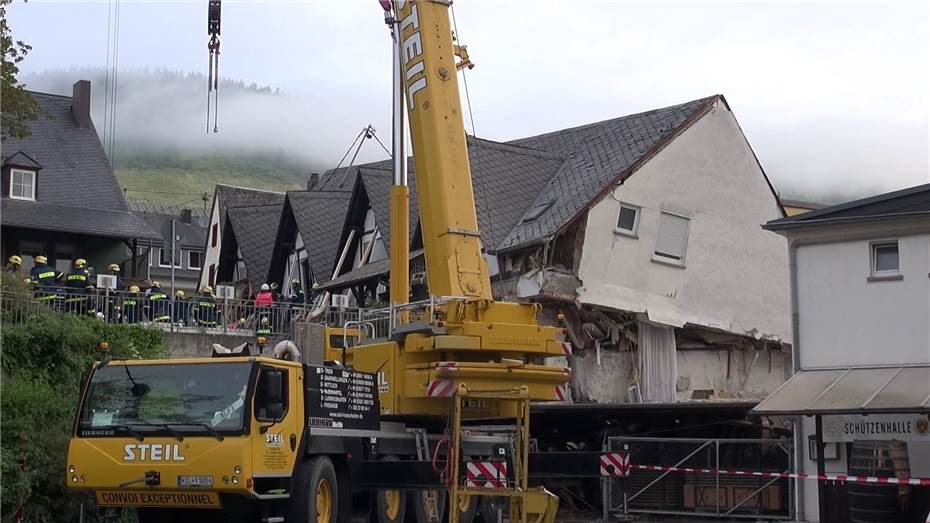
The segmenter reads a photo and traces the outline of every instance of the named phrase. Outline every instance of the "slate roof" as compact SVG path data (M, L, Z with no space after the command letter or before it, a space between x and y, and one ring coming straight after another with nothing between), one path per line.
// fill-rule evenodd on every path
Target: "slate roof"
M231 230L224 231L224 235L233 234L245 265L248 277L254 289L266 282L282 208L281 203L271 205L229 207L227 211L227 223L231 226ZM223 252L228 248L224 241Z
M390 271L390 258L385 258L365 265L342 275L318 287L315 292L326 291L336 289L342 289L383 275L387 275ZM416 249L409 252L409 259L412 260L424 254L423 249Z
M287 193L286 213L288 208L293 214L298 230L301 234L315 276L319 282L329 281L339 253L339 242L346 219L351 193L342 191L291 191ZM280 241L291 241L281 237Z
M914 218L926 217L930 219L930 183L917 186L815 210L794 216L778 219L769 222L762 227L774 231L814 226Z
M468 136L468 148L478 222L483 244L492 250L501 247L501 242L519 222L531 206L536 196L543 190L565 163L565 159L557 155L514 145L496 142ZM325 173L320 180L329 180L328 184L320 183L324 187L344 187L345 181L360 179L381 229L385 244L389 249L390 187L392 183L391 162L386 160ZM411 157L408 162L408 175L411 203L410 208L411 240L414 236L418 219L418 204L414 162Z
M607 190L627 177L640 165L657 153L664 145L712 107L715 102L723 99L721 94L681 104L590 124L511 141L510 144L546 151L566 158L566 165L535 198L534 205L553 203L538 219L517 224L499 244L499 249L506 250L540 242L554 234L592 204Z
M39 117L28 124L32 134L25 138L7 137L3 143L4 159L20 165L25 157L39 165L36 202L3 199L2 205L2 225L119 238L156 238L160 236L129 211L93 124L87 129L78 128L71 110L72 97L30 92L39 106Z
M393 173L389 170L361 168L359 174L364 189L368 197L370 205L374 213L386 249L390 249L390 188L393 183ZM413 238L414 227L418 219L419 213L415 178L409 175L408 184L410 199L409 211L410 237ZM412 168L407 170L412 173Z
M202 213L202 209L200 215L196 214L196 209L192 214L192 223L188 224L183 222L180 218L182 207L177 205L127 200L128 205L136 215L146 222L153 230L159 233L167 231L168 242L170 245L170 223L172 218L176 219L175 231L180 238L180 247L202 250L207 238L207 228L205 224L206 218ZM160 245L164 242L156 242L155 245Z
M140 218L128 211L116 211L76 207L3 198L0 210L3 227L17 227L58 232L124 239L161 239L159 235Z
M223 184L217 184L215 188L215 193L214 197L217 202L219 209L219 218L222 227L226 220L226 212L228 207L258 206L273 205L282 205L284 200L285 193L276 191L269 191L258 189L241 187Z

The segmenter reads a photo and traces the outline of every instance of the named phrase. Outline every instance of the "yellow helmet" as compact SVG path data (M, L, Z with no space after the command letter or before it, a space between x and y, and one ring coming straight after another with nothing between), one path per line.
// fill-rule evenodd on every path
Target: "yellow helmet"
M74 260L73 265L77 268L84 268L87 264L86 260L82 258L77 258L79 259Z
M132 285L129 287L129 291L132 292L140 292L140 287L137 285Z
M151 283L151 287L161 288L160 287L160 282L158 281L152 281Z
M291 283L293 285L300 285L300 281L297 279L293 279Z
M42 255L37 255L34 259L36 263L42 264L46 264L47 260L46 256Z
M185 294L183 290L178 290L177 292L176 290L175 296L179 298L184 298L185 296Z
M111 272L120 272L120 268L119 265L114 263L115 264L110 264L108 268Z
M263 316L261 319L261 323L266 326L269 322L269 318L267 316Z
M20 265L22 264L22 258L17 255L13 255L9 257L9 262L13 264Z
M214 292L212 287L208 285L207 285L202 288L202 292L209 294L213 294L213 292Z

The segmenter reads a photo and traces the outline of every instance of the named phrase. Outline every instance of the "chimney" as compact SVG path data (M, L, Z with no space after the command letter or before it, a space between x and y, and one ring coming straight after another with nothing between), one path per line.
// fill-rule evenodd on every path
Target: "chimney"
M80 80L73 85L72 112L78 128L85 129L91 128L90 104L91 104L91 85L90 81L84 80Z
M307 185L307 190L314 190L319 184L320 173L311 173Z
M192 224L192 209L181 209L180 221L185 224Z

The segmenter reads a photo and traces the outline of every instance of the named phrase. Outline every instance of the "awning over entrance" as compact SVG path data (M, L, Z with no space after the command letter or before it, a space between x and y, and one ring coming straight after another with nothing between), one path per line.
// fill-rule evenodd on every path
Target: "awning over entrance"
M764 415L853 414L930 412L930 365L893 367L861 367L844 369L806 370L797 373L752 410L753 414Z

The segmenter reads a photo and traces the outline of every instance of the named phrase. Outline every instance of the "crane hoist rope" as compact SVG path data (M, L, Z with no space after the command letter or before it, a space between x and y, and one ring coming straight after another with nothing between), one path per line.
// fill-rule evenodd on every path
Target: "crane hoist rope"
M220 24L221 18L221 0L209 0L208 7L208 34L210 38L208 42L208 81L207 100L206 123L206 131L209 135L210 129L211 103L211 95L213 98L213 117L214 123L213 132L218 133L218 86L219 82L218 78L220 47L220 43L219 36L221 32L221 28Z

